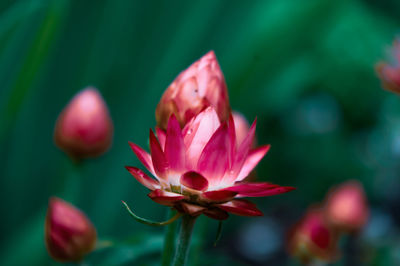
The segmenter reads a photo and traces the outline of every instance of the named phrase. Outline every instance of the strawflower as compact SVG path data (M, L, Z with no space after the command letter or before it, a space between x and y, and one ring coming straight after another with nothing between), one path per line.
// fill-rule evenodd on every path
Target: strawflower
M223 220L228 218L228 213L245 216L261 216L262 212L257 208L255 204L243 198L248 197L259 197L270 196L287 192L293 190L293 187L284 187L266 182L252 183L242 182L269 150L269 144L258 148L251 149L255 133L256 121L252 124L247 135L240 144L236 144L236 136L234 122L231 115L228 122L221 122L216 111L213 107L209 107L196 116L182 129L175 115L171 115L168 123L166 132L157 128L157 138L151 129L150 132L150 154L135 144L130 143L131 148L141 162L156 179L150 177L138 168L130 166L125 168L142 184L151 190L148 195L151 199L160 204L173 207L181 213L187 214L195 217L199 215L204 214L214 219Z
M45 229L45 238L47 250L52 258L57 261L64 262L78 262L88 253L92 251L95 246L96 240L96 231L93 225L83 212L61 199L54 197L50 199L46 218Z
M64 109L58 118L55 128L54 137L56 145L74 159L80 159L99 156L108 150L111 145L113 133L113 124L109 114L108 109L98 90L92 87L88 87L77 94Z
M209 106L213 106L221 121L227 121L230 113L230 108L227 89L224 77L217 60L214 52L210 51L205 55L177 76L164 93L156 109L156 118L158 126L165 130L170 116L174 114L182 128L195 116Z
M340 230L346 232L357 232L367 223L369 215L369 210L365 194L362 185L358 181L352 180L354 181L349 181L333 189L329 194L326 203L324 212L327 220L335 227Z
M307 264L319 261L332 262L338 258L338 250L337 248L338 234L324 218L323 211L319 208L311 208L306 214L290 231L288 239L288 252L293 256L298 258L302 263Z
M400 93L400 43L399 39L396 39L393 44L391 51L391 62L379 62L376 66L376 70L382 82L382 87L387 90L397 93Z

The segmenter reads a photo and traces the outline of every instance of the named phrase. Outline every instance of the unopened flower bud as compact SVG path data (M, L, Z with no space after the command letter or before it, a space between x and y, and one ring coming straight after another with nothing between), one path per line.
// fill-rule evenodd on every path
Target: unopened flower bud
M65 108L60 115L56 123L54 136L55 142L57 146L75 159L79 159L98 156L104 153L111 146L113 131L113 125L106 105L99 92L94 88L88 87L76 95Z
M376 66L376 70L382 82L382 85L384 89L400 94L400 40L395 40L392 47L391 52L391 63L383 62L379 62Z
M326 202L325 211L326 219L335 227L343 231L351 232L360 230L366 223L369 215L369 211L362 185L356 181L349 181L334 189L329 195Z
M212 106L216 111L221 122L227 121L229 117L230 108L227 89L224 77L215 55L213 51L211 51L180 73L164 93L156 109L156 118L158 126L163 129L166 130L168 119L174 113L182 128L192 118L201 112L207 107Z
M45 239L47 249L51 257L57 261L64 262L76 262L81 260L85 255L93 250L96 242L96 230L85 214L70 204L58 198L54 197L50 199L46 218L45 231Z
M296 257L305 264L317 261L331 262L335 260L338 254L337 245L338 236L331 226L324 219L323 214L321 209L312 209L308 211L303 219L294 226L289 235L288 244L288 250L291 255Z

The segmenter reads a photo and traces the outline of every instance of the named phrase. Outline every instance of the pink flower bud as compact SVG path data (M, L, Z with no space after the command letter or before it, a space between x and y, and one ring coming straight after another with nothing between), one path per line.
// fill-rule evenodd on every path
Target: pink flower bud
M382 85L384 89L397 93L400 93L400 44L399 40L395 40L392 47L391 52L392 57L391 60L394 63L380 62L376 65L376 70L382 82Z
M113 125L107 107L100 94L95 88L89 87L80 92L73 98L60 115L56 123L54 137L56 145L61 149L74 158L78 159L98 156L107 151L111 144L113 132Z
M96 242L96 230L85 214L70 204L58 198L54 197L50 199L50 201L46 218L45 231L45 237L47 249L51 257L57 261L64 262L73 262L80 261L85 255L93 250Z
M337 244L338 236L331 226L324 219L323 214L321 209L311 209L306 214L304 218L294 226L289 235L288 244L288 250L290 254L296 257L301 261L306 264L311 262L321 260L319 261L331 262L335 260L338 255Z
M326 219L334 226L341 230L350 232L359 230L366 224L369 215L369 211L362 185L357 181L349 181L334 189L329 195L326 202L325 211Z
M227 121L229 117L230 109L227 90L224 77L213 51L211 51L192 64L189 68L180 73L164 93L156 109L156 118L158 126L165 130L167 127L167 123L170 116L174 113L180 124L181 128L192 118L202 111L207 107L212 106L216 111L221 122Z

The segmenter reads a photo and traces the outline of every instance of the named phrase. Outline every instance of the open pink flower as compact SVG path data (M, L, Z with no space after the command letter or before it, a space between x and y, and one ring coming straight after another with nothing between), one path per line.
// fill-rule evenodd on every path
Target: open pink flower
M266 182L254 183L248 183L242 182L268 151L269 145L259 147L255 149L251 148L255 132L256 122L251 126L247 135L240 145L236 144L236 135L232 115L228 122L221 123L214 108L209 107L196 116L182 129L175 115L170 116L166 132L156 128L157 138L150 129L150 154L135 144L130 143L132 150L147 169L154 175L156 179L152 179L141 170L135 167L126 167L129 172L141 183L152 191L148 195L152 200L163 205L171 206L179 211L195 216L202 214L221 220L228 218L228 212L238 215L249 216L258 216L262 215L261 211L251 202L242 198L247 197L258 197L269 196L287 192L294 189L293 187L284 187Z
M195 116L206 108L210 106L214 107L221 121L227 121L230 113L230 108L227 89L224 77L214 52L210 51L205 55L177 76L164 93L156 109L156 119L159 127L166 129L169 118L173 113L182 127Z

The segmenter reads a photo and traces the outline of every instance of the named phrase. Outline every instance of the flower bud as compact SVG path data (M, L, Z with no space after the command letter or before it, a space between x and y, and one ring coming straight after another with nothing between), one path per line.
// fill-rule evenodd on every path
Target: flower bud
M289 235L288 242L288 250L290 254L296 257L305 264L315 261L333 262L338 256L337 244L338 236L331 226L324 219L323 214L321 209L311 209L306 214L304 218L294 226Z
M158 126L165 130L167 126L167 122L171 114L175 114L182 128L188 121L207 107L212 106L216 111L221 122L227 121L229 117L230 108L227 89L224 77L213 51L211 51L180 73L164 93L156 109L156 118Z
M88 87L75 96L61 113L56 123L54 136L55 142L57 146L75 159L79 159L98 156L107 151L110 146L112 141L113 129L112 121L109 115L108 109L99 92L94 88Z
M380 62L376 65L376 70L382 82L382 85L384 89L397 93L400 93L400 44L399 40L395 40L393 46L391 50L391 57L392 55L391 61L394 63Z
M83 213L75 207L59 198L53 197L50 200L46 218L45 231L45 239L47 249L51 257L57 261L64 262L76 262L81 260L85 255L93 250L96 242L96 231L93 225Z
M369 211L362 185L356 181L349 181L334 189L329 195L326 202L325 211L326 219L334 226L340 230L349 232L358 231L366 224L369 215Z

